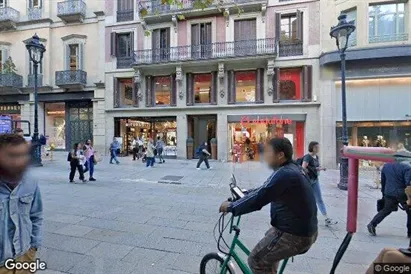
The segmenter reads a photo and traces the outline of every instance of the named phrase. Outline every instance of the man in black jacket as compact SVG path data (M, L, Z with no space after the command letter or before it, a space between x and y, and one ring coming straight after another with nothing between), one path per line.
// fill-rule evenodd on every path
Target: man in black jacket
M407 162L396 162L392 163L386 163L383 167L381 173L381 190L383 195L384 207L377 213L373 219L367 226L368 230L371 235L376 236L376 226L394 211L398 210L398 204L402 204L406 208L407 218L407 233L408 237L411 237L411 213L406 205L407 197L405 190L407 186L410 186L411 180L411 165Z
M277 273L278 264L282 260L308 251L317 238L317 208L310 182L301 167L292 161L293 149L289 140L285 138L274 138L269 143L265 151L265 160L275 171L261 187L251 191L242 198L232 203L228 202L224 202L220 207L220 212L230 212L235 216L246 214L258 210L271 202L271 223L272 227L267 231L265 236L256 246L252 251L249 257L248 262L254 274L266 274Z

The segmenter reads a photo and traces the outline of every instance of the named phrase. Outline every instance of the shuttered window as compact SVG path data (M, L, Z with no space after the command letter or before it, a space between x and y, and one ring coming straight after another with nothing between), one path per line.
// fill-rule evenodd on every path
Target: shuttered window
M164 29L159 29L153 30L151 34L152 38L152 52L153 56L152 57L154 62L164 61L169 60L170 56L170 28L162 28Z
M133 0L118 0L117 3L117 22L132 21L134 18L134 4Z
M235 40L234 50L237 55L251 54L255 54L257 50L256 45L257 45L256 36L257 29L256 28L256 19L249 19L245 20L236 20L234 26L234 42Z
M191 45L192 57L198 59L207 58L212 56L212 34L211 23L202 23L198 24L193 24L191 27Z

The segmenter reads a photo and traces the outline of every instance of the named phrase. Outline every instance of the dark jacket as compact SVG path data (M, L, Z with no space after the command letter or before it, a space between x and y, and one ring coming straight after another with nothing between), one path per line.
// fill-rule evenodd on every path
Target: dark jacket
M390 197L394 197L400 200L406 200L406 196L404 192L405 188L410 185L411 181L411 165L406 162L396 162L392 163L386 163L383 167L381 173L381 181L382 191L383 195Z
M301 167L293 162L287 162L270 176L261 187L251 191L247 195L231 204L228 210L236 216L259 210L266 205L271 203L271 225L284 232L299 236L308 237L314 235L317 231L317 208L312 188L309 179L304 173Z

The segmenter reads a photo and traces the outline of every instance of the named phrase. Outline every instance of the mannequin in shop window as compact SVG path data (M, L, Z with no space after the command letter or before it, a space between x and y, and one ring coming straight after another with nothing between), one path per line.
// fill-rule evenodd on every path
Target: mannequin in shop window
M386 147L386 141L383 136L379 135L378 134L377 139L375 146L378 147Z
M361 146L366 147L368 147L370 142L371 141L369 141L367 136L363 136L363 137L362 141Z

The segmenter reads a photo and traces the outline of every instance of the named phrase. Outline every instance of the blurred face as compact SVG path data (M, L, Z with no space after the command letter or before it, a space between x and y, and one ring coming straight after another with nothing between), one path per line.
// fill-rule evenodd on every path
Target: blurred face
M20 178L26 170L29 164L30 160L29 148L28 144L14 145L16 146L9 145L3 146L5 147L0 148L0 169L10 177L15 178Z
M264 152L264 157L265 161L270 167L274 169L280 167L286 160L286 159L283 152L275 152L272 146L270 145L266 145L265 148Z
M204 144L206 147L208 145L206 141Z
M313 152L315 153L319 153L319 148L320 150L319 145L315 145L313 148Z
M81 149L82 145L80 142L77 146L77 149Z
M91 145L91 140L87 140L86 144L89 145Z

